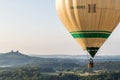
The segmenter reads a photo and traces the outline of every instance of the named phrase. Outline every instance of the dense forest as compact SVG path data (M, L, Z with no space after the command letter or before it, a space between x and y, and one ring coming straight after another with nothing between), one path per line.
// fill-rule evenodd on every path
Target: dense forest
M42 74L41 69L37 67L30 67L32 68L28 67L30 68L21 68L14 70L4 71L0 72L0 80L120 80L120 72L116 72L106 73L98 75L81 76L76 74L66 74L60 73L55 75L54 73L54 75L50 75ZM51 72L49 69L45 71Z
M92 71L85 66L85 65L83 66L82 64L82 67L77 65L78 66L73 66L73 68L69 67L71 66L69 65L64 64L60 66L59 64L59 68L57 68L58 66L45 67L35 66L36 65L32 66L17 67L1 68L0 69L0 80L120 80L120 62L96 62L95 64L95 68L92 69ZM62 68L63 66L63 69L62 70L58 69L61 67ZM98 71L97 73L94 71ZM65 66L65 70L64 68ZM67 67L69 68L66 68Z

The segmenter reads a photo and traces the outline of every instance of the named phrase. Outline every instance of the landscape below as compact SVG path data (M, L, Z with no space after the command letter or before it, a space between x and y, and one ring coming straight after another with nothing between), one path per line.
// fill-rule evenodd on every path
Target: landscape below
M57 55L49 56L51 55L43 56L31 56L25 55L19 52L20 51L13 52L15 51L12 51L7 53L2 54L1 52L0 57L0 80L120 80L120 76L119 78L120 72L120 56L97 56L94 61L95 61L94 65L95 64L93 69L88 69L87 66L88 60L86 56L80 56L80 58L77 56L73 56L67 55L63 57L62 55Z

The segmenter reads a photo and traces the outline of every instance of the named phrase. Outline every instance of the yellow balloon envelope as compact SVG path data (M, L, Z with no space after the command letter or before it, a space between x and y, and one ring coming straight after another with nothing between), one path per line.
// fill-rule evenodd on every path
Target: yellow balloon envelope
M109 36L118 24L120 19L120 0L56 0L56 7L58 14L59 17L63 23L70 33L78 42L82 47L84 49L88 51L92 57L94 57L98 50Z

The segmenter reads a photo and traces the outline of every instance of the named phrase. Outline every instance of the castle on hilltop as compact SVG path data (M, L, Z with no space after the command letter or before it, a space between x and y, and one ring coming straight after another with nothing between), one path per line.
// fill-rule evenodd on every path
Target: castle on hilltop
M20 53L19 50L15 51L11 50L10 54L11 53Z

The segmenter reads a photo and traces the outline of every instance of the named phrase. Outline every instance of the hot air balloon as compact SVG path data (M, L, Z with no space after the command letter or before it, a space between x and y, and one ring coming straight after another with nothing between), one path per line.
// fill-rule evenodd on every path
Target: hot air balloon
M63 23L70 33L77 41L82 47L83 49L88 51L91 56L93 58L99 49L110 35L115 28L118 24L120 20L120 0L56 0L56 9L59 17Z

